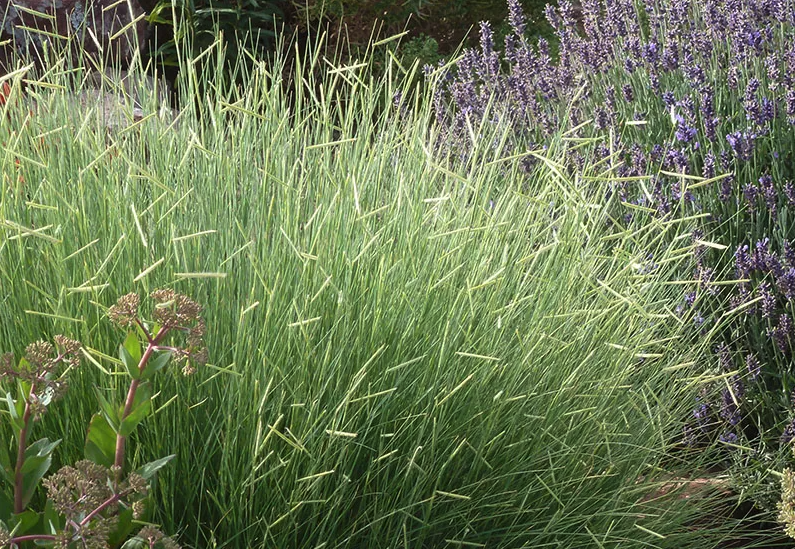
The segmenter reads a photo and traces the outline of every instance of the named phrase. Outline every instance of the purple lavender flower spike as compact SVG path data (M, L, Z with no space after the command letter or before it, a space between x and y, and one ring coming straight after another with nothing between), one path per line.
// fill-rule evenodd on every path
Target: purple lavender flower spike
M761 365L757 357L753 354L749 353L746 357L746 367L751 381L756 381L759 377L761 373Z
M719 436L719 441L730 444L737 444L738 440L738 436L733 431L727 431Z
M727 74L727 85L729 89L736 90L739 85L739 69L735 64L729 67Z
M771 254L769 249L770 243L770 239L766 237L755 243L752 259L752 268L757 271L764 272L768 271L768 260Z
M776 301L771 289L770 283L766 282L761 282L757 288L758 295L762 298L761 303L762 318L767 319L772 319L776 305Z
M712 151L708 151L705 155L704 159L702 172L702 176L706 178L711 178L715 177L716 173L716 163L717 159Z
M780 440L782 445L790 444L795 438L795 420L792 420L785 428L781 435Z
M737 402L735 402L735 396L732 395L732 391L727 388L721 392L721 408L719 412L720 417L733 426L737 426L742 420L742 416ZM737 398L738 402L740 400L738 396Z
M684 118L682 116L676 115L677 125L677 129L675 134L675 138L679 141L685 143L689 143L695 140L698 133L696 129L687 125Z
M787 181L784 185L784 192L787 199L788 206L795 206L795 184L791 181Z
M622 86L622 93L624 98L626 102L631 103L634 99L634 92L632 87L629 83Z
M507 0L509 12L508 19L511 28L517 37L523 37L526 30L526 18L519 0Z
M789 88L787 90L785 96L786 111L788 119L788 123L791 125L795 125L795 88Z
M752 157L755 144L755 135L745 132L737 131L727 135L726 138L735 156L744 161L749 161Z
M777 207L778 195L773 183L772 177L768 174L766 174L759 178L760 187L765 201L765 205L773 221L777 220L778 214Z
M777 287L779 290L790 303L795 299L795 267L789 267L783 270L782 274L777 278L776 283Z
M714 351L718 358L718 362L721 372L729 372L733 370L734 366L732 362L730 350L725 342L721 342L715 347Z
M748 279L753 269L751 256L749 253L749 246L746 244L738 247L734 255L735 261L735 274L738 279Z
M780 352L785 354L789 354L791 343L792 331L793 325L791 317L787 314L781 314L778 320L778 323L775 328L768 328L767 335L773 340Z

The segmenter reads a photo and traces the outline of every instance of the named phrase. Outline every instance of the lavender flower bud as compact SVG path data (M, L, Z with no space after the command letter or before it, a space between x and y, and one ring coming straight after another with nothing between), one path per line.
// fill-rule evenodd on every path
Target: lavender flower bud
M626 84L622 86L622 93L624 98L626 102L631 103L634 99L634 93L631 84Z
M525 15L519 0L507 0L509 10L508 19L511 28L517 37L523 37L526 30L526 22Z
M761 366L759 361L754 354L749 353L746 357L746 366L749 376L752 381L756 381L761 373Z

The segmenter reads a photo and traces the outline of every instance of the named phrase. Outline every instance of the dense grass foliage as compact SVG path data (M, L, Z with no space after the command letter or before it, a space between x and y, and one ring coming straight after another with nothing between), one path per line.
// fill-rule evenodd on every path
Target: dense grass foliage
M259 63L244 87L190 101L175 122L153 115L110 131L95 110L77 111L61 89L75 73L53 71L26 89L39 105L29 114L18 94L18 74L0 131L4 180L0 196L0 340L3 350L20 351L28 341L64 332L85 343L85 360L59 410L44 417L36 428L63 436L59 458L68 463L81 458L86 420L97 407L90 387L97 378L121 371L114 356L119 336L105 316L120 294L171 287L204 303L210 363L192 378L167 377L159 386L153 413L130 443L128 456L137 464L173 451L178 456L160 475L156 495L162 526L191 547L542 547L642 546L657 547L723 547L733 528L729 495L671 486L672 477L689 479L707 465L675 445L684 415L705 379L696 368L709 346L692 340L673 309L684 285L674 279L692 253L687 218L647 219L617 233L601 200L607 183L603 163L571 179L558 161L581 142L564 135L535 157L540 166L528 180L510 153L505 125L475 135L469 168L452 165L432 154L438 138L428 100L403 87L399 69L388 67L382 80L368 78L367 62L339 67L312 50L299 56L297 87L288 101L280 82L282 71ZM401 109L384 113L379 106L400 91ZM186 94L201 86L188 62Z

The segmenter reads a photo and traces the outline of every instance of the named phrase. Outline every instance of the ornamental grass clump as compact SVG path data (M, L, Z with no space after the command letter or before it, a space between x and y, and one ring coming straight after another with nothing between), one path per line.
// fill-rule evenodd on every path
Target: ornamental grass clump
M83 349L79 342L60 335L54 337L54 345L44 341L32 342L17 364L11 352L0 356L0 388L4 392L9 422L15 437L0 444L0 547L17 548L26 543L62 548L100 549L109 547L174 549L180 546L152 525L146 526L128 540L136 524L152 513L148 511L150 484L156 473L175 456L167 456L129 472L125 462L127 439L152 411L152 378L172 360L183 363L183 373L191 374L196 364L206 363L206 348L203 342L205 328L200 306L189 298L170 289L161 289L150 294L154 304L150 321L143 321L139 310L140 296L128 293L107 311L113 323L130 330L119 348L119 358L130 380L126 401L120 404L105 396L105 390L94 387L101 411L91 418L84 450L86 458L60 468L56 473L44 478L52 464L54 451L61 441L44 438L29 442L39 419L67 390L67 375L80 364ZM35 497L40 484L47 490L42 508L31 508L31 504L43 501ZM183 333L182 341L166 342ZM17 448L12 462L10 450L14 444Z
M561 162L584 142L565 132L544 151L533 151L539 168L527 179L509 142L512 128L501 124L473 133L476 161L466 169L433 156L437 133L427 101L381 44L370 55L383 57L383 77L373 77L371 57L345 65L323 56L322 46L295 53L295 72L284 82L284 60L257 64L243 87L231 89L212 81L196 84L195 63L185 63L179 124L168 127L151 117L110 132L89 113L63 110L57 68L27 88L50 108L22 127L0 126L0 142L12 143L0 163L10 169L19 157L27 186L0 188L0 331L4 345L18 347L38 333L79 332L86 365L63 400L62 414L43 417L42 426L64 433L58 456L71 465L85 458L81 427L94 411L94 383L113 371L93 442L105 466L114 466L119 435L125 440L125 471L176 452L149 490L158 523L188 546L244 548L301 547L584 547L601 546L725 547L739 524L730 516L737 498L718 489L708 454L678 448L683 421L702 384L700 365L709 349L674 312L683 288L695 291L698 283L677 277L697 246L688 216L659 219L639 209L630 231L617 231L609 222L614 213L601 201L616 168L595 161L575 175ZM140 295L165 286L197 298L214 320L206 331L191 323L177 345L156 340L161 328L192 312L168 294L150 308L130 297L111 312L133 335L117 359L102 350L117 347L117 334L98 321L103 303L133 286ZM188 383L173 370L160 376L145 429L122 433L150 385L140 379L129 416L122 418L141 355L203 358L201 340L214 350L213 359ZM400 117L383 110L400 91ZM132 319L136 309L145 312L144 333ZM199 61L212 68L213 50Z
M721 340L707 370L718 377L697 401L683 440L696 446L718 441L726 445L726 458L739 485L767 508L774 509L778 482L766 472L780 469L791 457L788 447L795 436L795 376L789 368L795 343L795 170L795 8L790 1L677 0L648 2L584 0L578 6L565 0L547 8L546 16L558 39L556 56L543 39L532 45L525 37L526 20L518 0L509 0L511 33L500 52L487 22L480 26L480 50L467 50L453 67L426 68L427 75L436 77L435 111L442 134L436 145L439 152L472 163L471 142L483 128L499 118L509 118L514 128L511 143L516 152L547 146L559 127L571 128L570 139L598 138L595 144L569 148L564 165L576 170L591 162L616 167L603 199L613 206L615 228L619 232L643 211L661 218L693 215L692 241L698 245L688 269L698 288L682 296L678 311L698 335L717 332ZM538 164L532 155L522 159L528 172ZM729 325L721 322L728 311L740 312Z

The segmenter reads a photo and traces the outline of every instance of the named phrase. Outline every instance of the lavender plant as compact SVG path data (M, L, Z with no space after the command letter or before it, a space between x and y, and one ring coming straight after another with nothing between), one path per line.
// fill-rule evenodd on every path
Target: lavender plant
M195 301L170 289L161 289L150 294L154 304L150 322L144 322L140 313L140 297L136 294L124 295L107 313L114 323L129 330L119 350L119 357L130 380L126 398L121 404L106 397L104 390L94 387L101 411L91 418L85 449L85 459L64 467L44 479L52 463L53 453L60 441L45 437L29 443L36 422L67 389L67 374L80 364L81 346L79 342L60 335L54 337L54 345L45 341L30 344L18 363L10 352L0 358L0 384L5 394L9 420L15 436L16 458L11 462L7 444L0 444L0 547L16 548L27 542L51 547L97 549L122 545L126 548L172 549L178 547L176 542L151 525L146 526L128 540L136 521L144 517L150 481L174 456L167 456L129 472L125 464L126 442L143 419L151 413L152 378L171 361L182 364L182 372L187 375L206 362L207 352L203 340L205 326L200 307ZM47 491L43 508L37 512L31 505L41 484ZM167 342L179 335L182 342Z
M507 118L514 126L514 152L549 144L558 128L570 128L571 139L601 137L601 144L569 149L567 166L574 172L587 160L616 168L606 199L616 206L615 226L620 232L644 211L661 218L692 214L692 239L697 245L690 267L699 289L683 298L678 313L693 326L694 337L717 334L720 343L708 372L719 380L706 387L683 437L691 446L714 440L726 445L728 462L737 465L735 478L742 483L748 469L767 470L792 458L787 448L795 437L795 377L789 366L795 341L795 236L792 222L795 204L792 163L795 110L795 5L781 0L652 1L638 4L630 0L584 0L577 5L565 0L545 9L560 45L555 59L544 39L532 45L525 37L526 19L518 0L509 0L511 33L499 52L488 23L480 24L480 50L467 50L452 69L426 67L426 74L439 77L435 99L436 121L443 129L438 149L465 162L475 162L470 144L482 126ZM766 479L758 500L769 499L779 482ZM740 312L730 324L720 324L728 311ZM525 169L533 169L532 156L524 157Z

